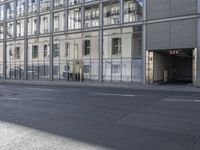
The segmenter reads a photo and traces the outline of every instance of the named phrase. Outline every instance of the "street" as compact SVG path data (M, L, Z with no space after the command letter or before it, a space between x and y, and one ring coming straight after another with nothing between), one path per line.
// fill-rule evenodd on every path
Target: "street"
M56 86L34 85L6 84L0 84L0 150L200 150L200 93L196 92L181 92L153 90L109 88L79 87Z

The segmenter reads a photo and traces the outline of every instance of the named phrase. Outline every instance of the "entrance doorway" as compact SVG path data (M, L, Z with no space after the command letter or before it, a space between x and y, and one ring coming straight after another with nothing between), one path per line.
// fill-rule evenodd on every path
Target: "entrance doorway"
M183 85L195 83L196 71L196 49L176 49L174 50L160 50L148 51L147 61L148 59L147 68L147 72L148 76L147 77L148 83L153 84L181 84Z
M67 69L68 71L68 80L71 81L81 81L83 80L83 76L82 73L83 75L82 70L82 62L80 61L70 61L69 60Z

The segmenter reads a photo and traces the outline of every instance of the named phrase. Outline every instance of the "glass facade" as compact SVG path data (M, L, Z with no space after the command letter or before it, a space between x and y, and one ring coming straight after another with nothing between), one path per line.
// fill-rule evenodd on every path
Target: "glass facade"
M89 0L13 0L9 1L0 1L0 78L34 80L54 80L77 81L99 81L102 76L104 82L142 82L142 36L143 4L142 0L115 0L111 1ZM3 71L4 64L6 69L5 74ZM6 58L3 59L4 54L6 54ZM129 27L125 26L129 22Z

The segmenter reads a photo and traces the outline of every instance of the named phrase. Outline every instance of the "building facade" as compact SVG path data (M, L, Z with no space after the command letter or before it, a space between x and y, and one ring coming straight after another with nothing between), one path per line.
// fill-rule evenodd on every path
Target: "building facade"
M200 44L199 40L200 32L199 19L200 5L198 0L0 0L0 78L7 80L11 79L22 80L51 80L76 81L117 82L122 82L136 84L149 84L169 82L184 81L191 82L196 86L200 85L200 76L198 66L198 58L200 58L198 51Z

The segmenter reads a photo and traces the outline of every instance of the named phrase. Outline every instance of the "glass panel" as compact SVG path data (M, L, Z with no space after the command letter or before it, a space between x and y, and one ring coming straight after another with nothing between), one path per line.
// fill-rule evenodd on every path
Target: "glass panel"
M51 32L50 31L50 15L42 15L44 16L40 16L40 34L43 34Z
M16 4L17 6L17 17L19 17L24 16L25 12L25 0L17 0Z
M7 19L12 19L14 16L14 2L8 2L10 3L6 3L6 14L7 18L6 16Z
M28 79L31 80L48 80L49 78L49 69L50 53L50 49L49 38L41 38L39 39L33 39L29 40L28 45L28 70L27 75L28 73Z
M37 18L35 17L31 17L33 18L28 18L28 35L36 35L37 33Z
M89 7L85 9L85 28L94 27L99 26L99 10L98 6L91 6L93 7Z
M59 8L64 7L64 0L54 0L54 7L55 9Z
M54 32L63 31L64 31L64 25L65 27L64 23L65 17L65 13L64 12L60 12L58 13L54 13L54 19L53 17L54 21Z
M135 21L142 20L142 16L143 4L143 0L125 0L124 3L124 22L131 22Z
M84 33L83 36L84 45L83 54L83 76L84 80L98 80L99 78L99 43L98 36L99 36L98 32L91 32L89 33Z
M28 15L29 15L33 14L37 12L38 0L28 0Z
M76 29L80 29L81 27L81 9L75 9L73 10L69 10L68 17L68 28L69 30Z
M76 5L81 4L82 0L68 0L68 4L69 6L74 5Z
M0 5L0 20L4 20L4 5Z
M3 78L3 43L0 43L0 78Z
M24 20L18 20L16 23L16 36L19 37L24 36Z
M133 70L132 77L132 81L135 82L142 82L143 76L143 70L142 59L133 59L132 62L132 67L133 65L132 72Z
M51 10L50 9L50 4L51 0L40 0L40 11L42 12Z
M104 33L104 43L103 48L104 46L103 59L103 80L106 81L121 81L121 72L122 64L121 66L122 60L121 61L122 54L122 50L123 52L122 45L122 41L121 31L118 29L114 29L116 30L105 30Z
M19 41L15 42L9 42L7 43L7 47L6 51L7 50L6 54L7 60L7 78L14 79L23 79L24 77L24 42L22 41Z
M72 35L68 35L67 40L67 44L68 42L70 46L69 50L69 54L67 58L68 60L69 76L71 80L76 81L80 81L80 80L82 77L82 69L83 71L82 66L82 35L80 34L70 34Z
M110 3L105 3L104 8L103 6L104 16L104 25L108 25L121 23L120 22L120 14L119 1L115 1L117 0L113 1L108 2Z
M9 22L5 25L7 26L6 30L7 29L6 33L6 37L9 38L13 38L14 36L14 22Z
M4 32L4 27L2 23L0 26L0 39L1 41L4 37L3 38Z

